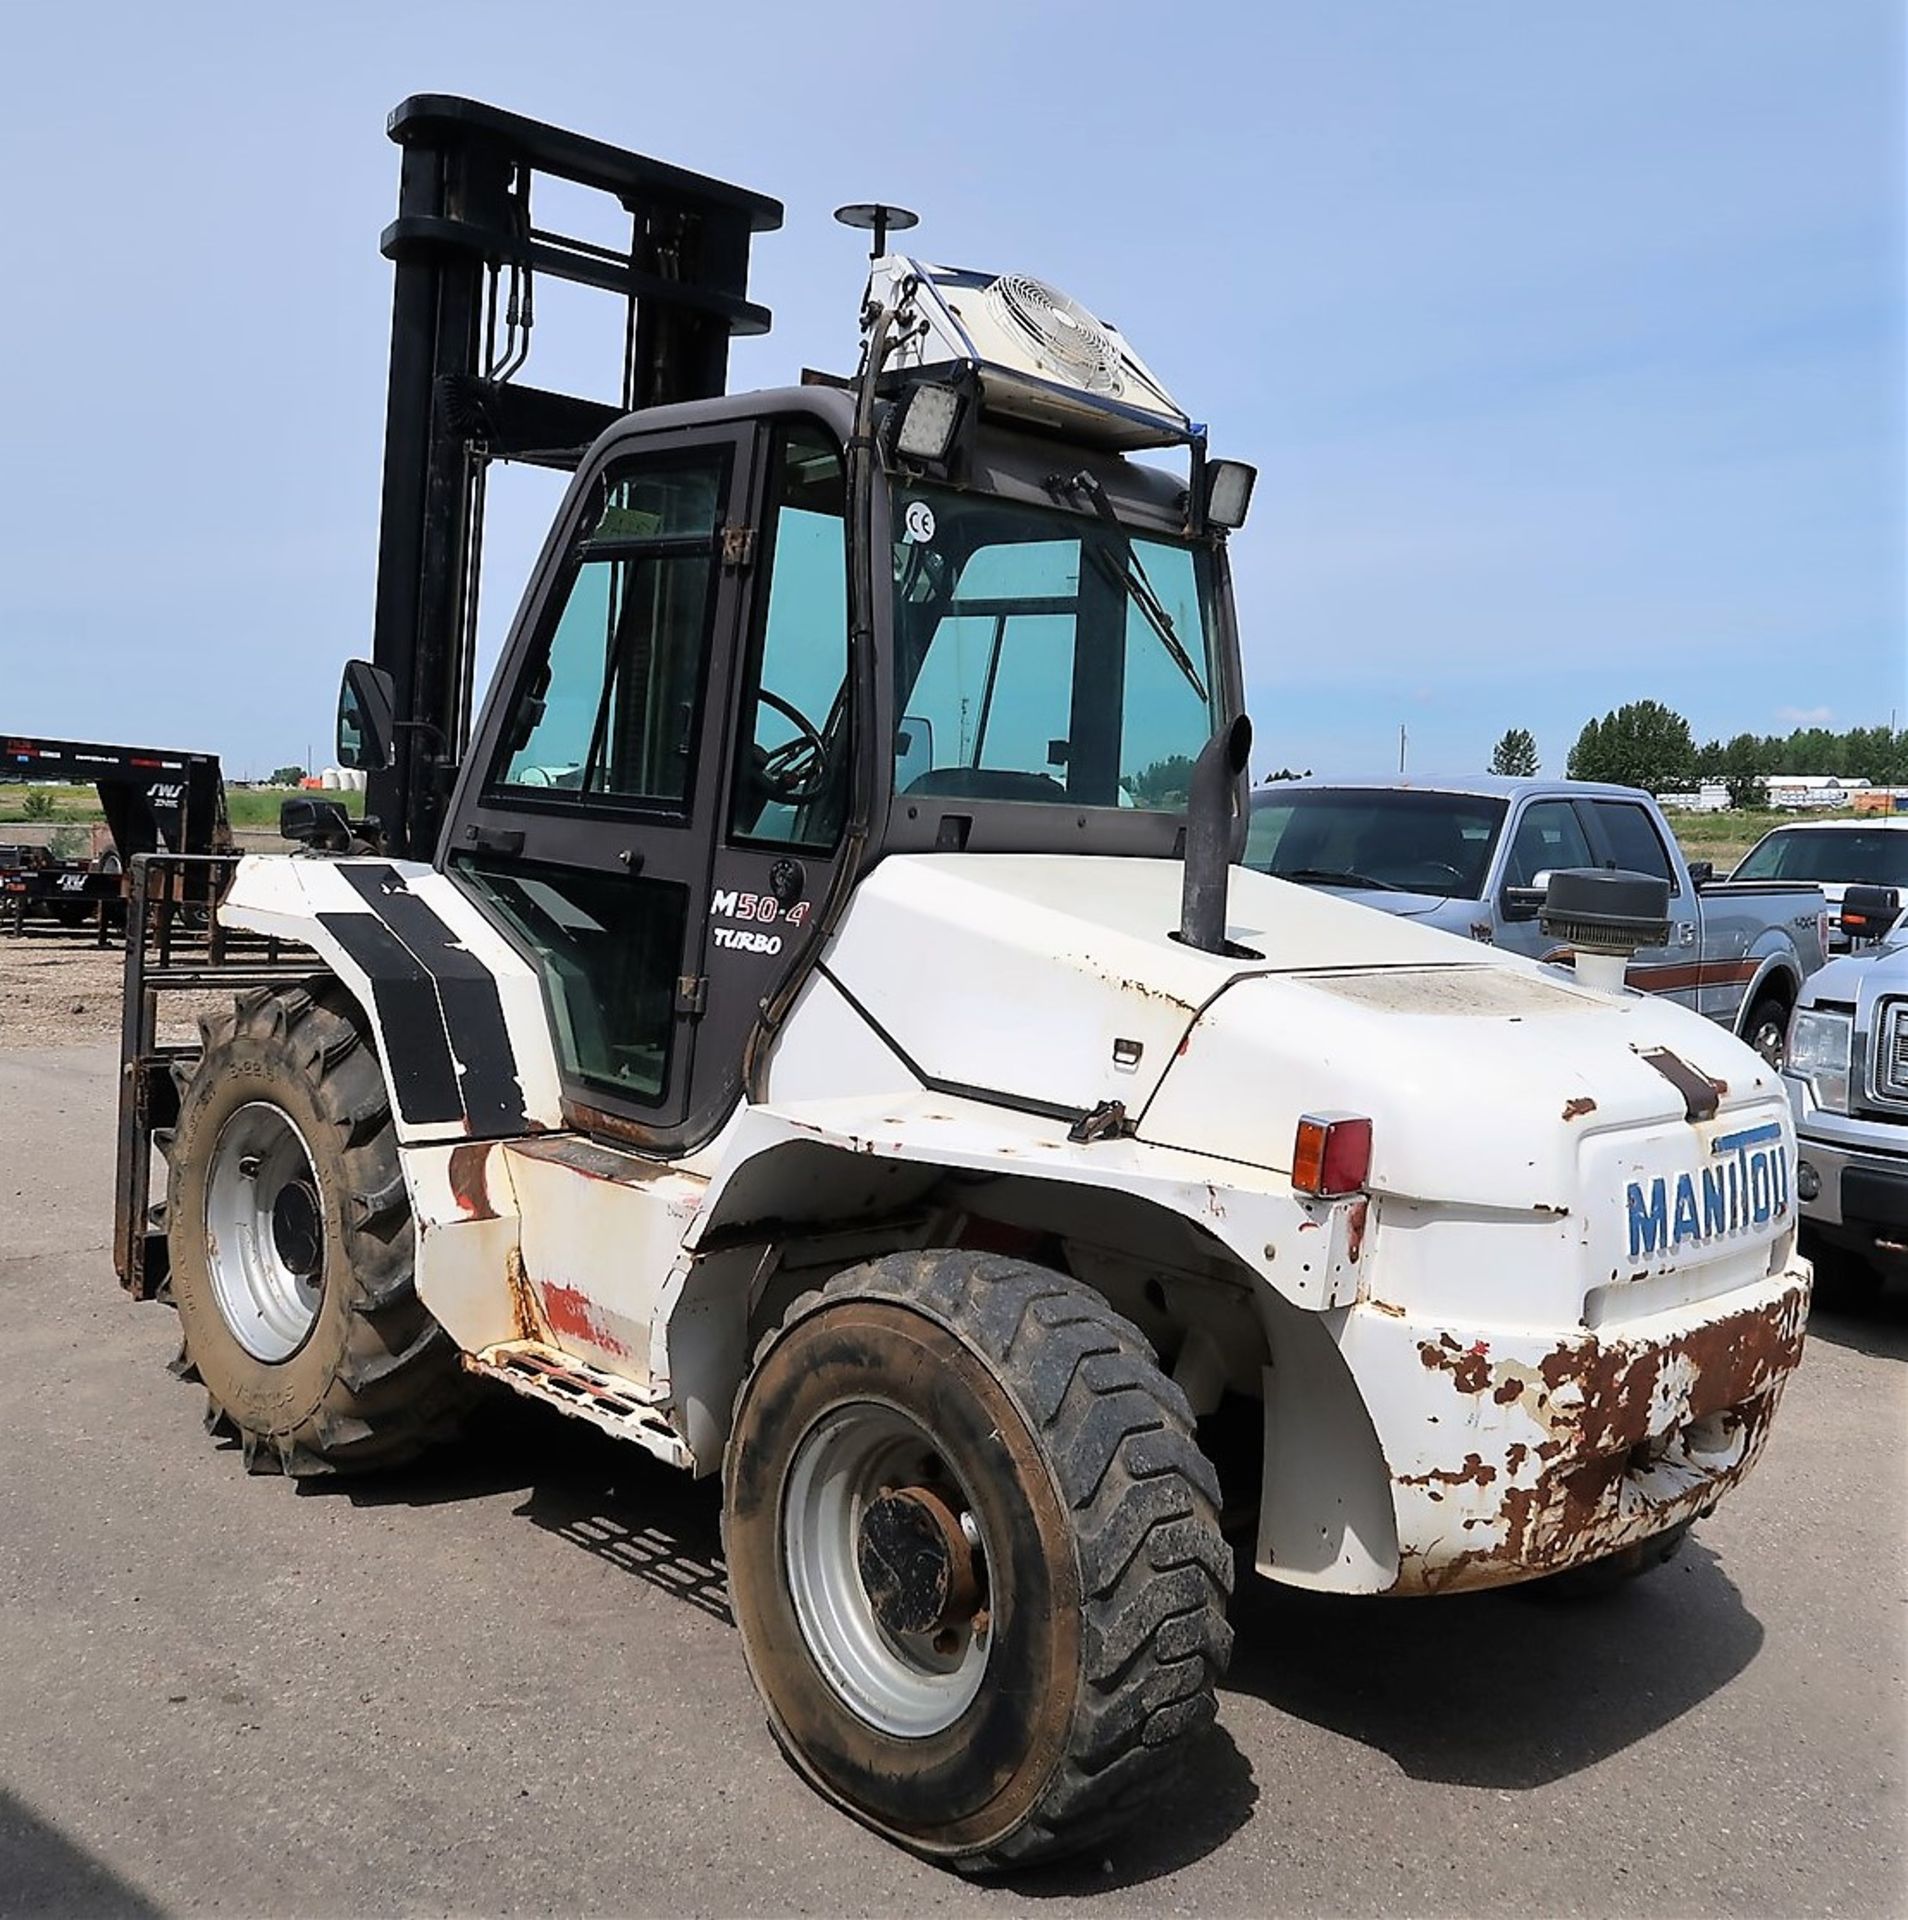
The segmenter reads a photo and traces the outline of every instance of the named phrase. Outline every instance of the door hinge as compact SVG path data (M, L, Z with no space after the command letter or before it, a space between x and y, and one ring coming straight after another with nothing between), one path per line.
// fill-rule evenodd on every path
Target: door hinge
M722 534L722 564L725 570L744 571L753 564L756 530L752 527L731 525L724 528Z
M680 1014L692 1017L700 1017L706 1011L708 976L680 976L676 984L675 1011Z

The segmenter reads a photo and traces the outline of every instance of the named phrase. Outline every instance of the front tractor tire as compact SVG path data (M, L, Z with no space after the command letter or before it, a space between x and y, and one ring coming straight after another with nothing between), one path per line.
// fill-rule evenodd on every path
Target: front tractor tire
M412 1223L382 1069L343 996L282 987L241 994L232 1010L202 1022L204 1052L183 1091L169 1158L167 1219L170 1288L181 1322L180 1372L205 1385L208 1429L238 1437L248 1470L306 1474L397 1465L452 1428L468 1391L456 1349L414 1293Z
M725 1464L724 1533L732 1602L750 1669L782 1749L827 1798L921 1855L970 1871L1062 1856L1101 1839L1170 1781L1196 1732L1211 1720L1232 1637L1224 1619L1233 1561L1218 1529L1218 1480L1197 1446L1187 1400L1158 1369L1143 1335L1095 1293L1052 1271L985 1253L895 1254L852 1269L797 1302L760 1348L739 1396Z

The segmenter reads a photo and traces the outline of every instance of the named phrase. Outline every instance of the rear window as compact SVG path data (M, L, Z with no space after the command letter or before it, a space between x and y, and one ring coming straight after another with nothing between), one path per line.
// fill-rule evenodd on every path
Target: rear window
M1740 880L1768 880L1908 887L1908 828L1840 829L1817 826L1778 829L1763 839L1744 859L1731 877Z
M1495 841L1505 816L1506 802L1486 796L1378 789L1273 788L1254 795L1244 864L1285 879L1355 889L1398 890L1450 898L1481 899Z

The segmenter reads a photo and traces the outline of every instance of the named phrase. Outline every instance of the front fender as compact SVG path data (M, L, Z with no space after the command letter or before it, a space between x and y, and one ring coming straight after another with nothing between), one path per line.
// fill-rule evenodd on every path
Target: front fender
M1319 1312L1356 1299L1366 1211L1364 1200L1325 1201L1295 1193L1283 1173L1122 1137L1075 1144L1063 1122L927 1089L781 1106L750 1105L724 1134L726 1152L684 1246L693 1253L713 1235L762 1223L841 1218L843 1156L864 1173L870 1192L850 1197L874 1212L880 1186L908 1167L1057 1182L1129 1196L1181 1218L1224 1249L1239 1265L1296 1308Z

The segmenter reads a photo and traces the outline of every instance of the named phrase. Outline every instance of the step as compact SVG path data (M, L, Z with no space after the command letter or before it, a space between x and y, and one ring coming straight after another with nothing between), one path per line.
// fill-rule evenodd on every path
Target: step
M466 1369L482 1377L495 1379L524 1396L593 1423L616 1437L633 1441L670 1464L686 1468L694 1464L689 1448L637 1383L578 1360L555 1347L534 1340L499 1343L463 1357Z

